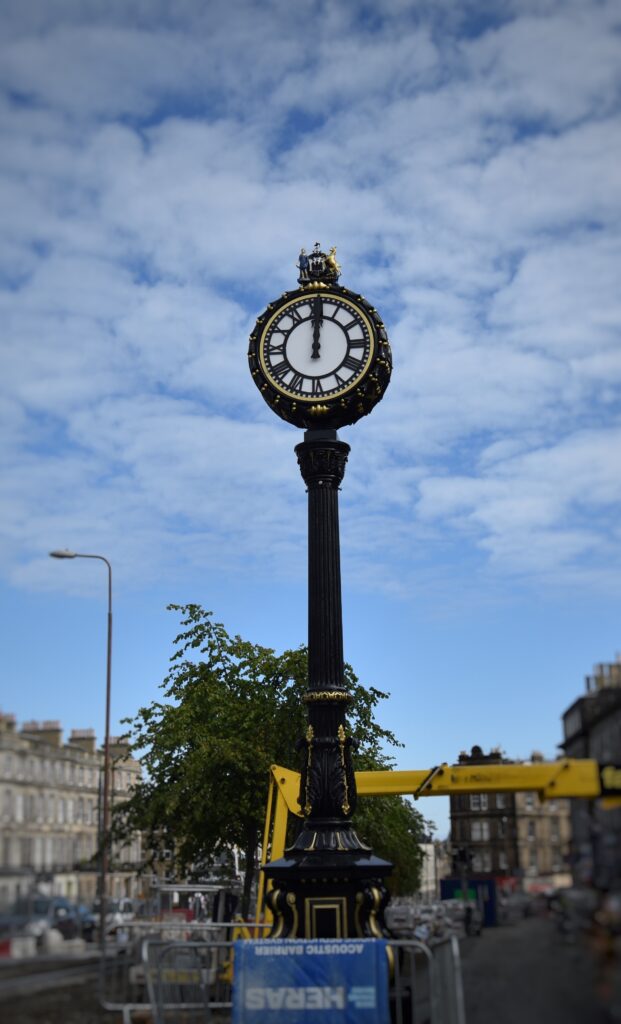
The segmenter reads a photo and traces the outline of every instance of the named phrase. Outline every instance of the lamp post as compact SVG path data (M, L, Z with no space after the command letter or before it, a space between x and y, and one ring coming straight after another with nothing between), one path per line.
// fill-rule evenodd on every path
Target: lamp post
M105 957L106 917L106 889L108 869L108 852L107 837L110 824L110 719L111 687L112 622L112 568L108 559L101 555L80 553L67 550L50 551L50 557L61 559L81 558L98 560L105 563L108 573L107 651L106 664L106 697L104 747L103 813L103 824L101 842L100 881L100 936L102 953Z

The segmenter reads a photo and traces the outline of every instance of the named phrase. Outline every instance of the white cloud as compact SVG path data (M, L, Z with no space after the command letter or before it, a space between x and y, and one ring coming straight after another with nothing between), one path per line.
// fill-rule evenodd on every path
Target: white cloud
M615 515L621 501L621 428L612 426L609 430L593 430L578 432L555 445L496 460L477 477L431 477L420 482L420 514L427 519L448 519L457 530L475 531L481 545L492 554L493 560L510 571L531 573L538 576L571 564L572 560L587 553L592 557L594 568L607 566L612 545L617 543L614 529Z
M490 323L502 328L505 336L517 343L533 349L548 350L562 355L587 357L603 350L618 346L621 327L621 239L606 237L597 232L593 237L584 236L533 248L524 258L511 282L497 292L489 308Z
M481 5L327 5L302 11L285 4L159 4L85 7L65 0L53 19L45 3L12 10L0 53L5 94L0 113L5 138L0 183L4 230L0 248L4 413L13 437L5 452L6 572L24 585L47 585L41 553L51 545L96 539L123 553L129 575L168 573L173 557L182 565L253 565L266 542L283 553L284 573L300 567L303 491L292 452L298 434L276 421L253 388L246 366L247 335L255 316L272 297L293 284L299 245L338 243L345 283L370 295L388 322L395 355L395 375L383 405L350 433L355 446L344 491L359 513L344 550L361 585L384 565L399 572L399 588L421 573L424 547L431 577L435 551L450 537L476 546L477 557L500 572L547 575L587 572L599 586L601 565L620 547L607 516L618 499L619 267L619 43L612 4L517 3L498 11ZM147 543L162 555L144 559Z

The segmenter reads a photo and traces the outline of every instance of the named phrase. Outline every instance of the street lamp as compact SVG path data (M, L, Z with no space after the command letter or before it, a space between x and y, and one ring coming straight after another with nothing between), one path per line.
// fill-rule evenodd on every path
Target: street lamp
M66 559L82 558L99 560L105 563L108 573L108 617L107 640L106 677L106 700L104 746L103 821L103 829L100 871L100 933L102 953L105 957L106 913L106 888L108 868L108 854L107 837L110 824L110 781L109 777L110 753L110 712L111 688L112 619L112 570L110 562L103 556L95 554L89 554L79 553L67 550L56 550L49 553L51 558Z

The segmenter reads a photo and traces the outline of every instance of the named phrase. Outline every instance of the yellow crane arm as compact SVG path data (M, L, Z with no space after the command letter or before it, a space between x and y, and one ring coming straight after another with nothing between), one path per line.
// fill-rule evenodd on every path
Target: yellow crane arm
M534 791L543 799L575 797L590 800L602 796L602 790L610 792L617 788L621 794L621 771L614 766L602 767L595 760L562 758L556 761L524 764L465 765L454 766L444 763L431 769L404 771L364 771L355 773L358 796L412 795L416 798L423 796L444 796L455 794ZM289 812L302 817L298 801L300 777L298 772L272 765L261 864L265 864L283 856ZM264 874L260 873L257 907L262 908L264 893Z
M595 760L566 758L551 762L539 762L526 764L468 765L451 766L445 763L432 769L399 771L395 770L365 771L355 773L358 796L378 796L389 795L438 796L462 793L538 791L543 799L566 797L594 798L601 795L600 766ZM290 813L302 816L297 799L299 792L299 773L276 765L271 768L272 778Z

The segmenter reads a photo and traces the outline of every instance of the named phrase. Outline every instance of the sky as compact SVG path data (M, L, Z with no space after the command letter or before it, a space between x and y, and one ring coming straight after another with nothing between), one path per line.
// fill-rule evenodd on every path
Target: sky
M372 414L339 434L352 448L340 499L345 655L363 682L390 693L377 716L405 745L395 752L399 768L429 768L477 744L519 758L558 756L562 712L581 695L594 663L613 661L620 647L621 325L621 9L607 0L420 0L318 0L314 3L133 0L4 0L0 8L0 201L1 619L3 636L2 710L25 720L60 719L65 730L90 727L104 735L106 568L100 561L52 561L47 552L60 548L105 555L113 567L112 733L140 707L158 698L180 620L166 605L199 602L232 632L280 651L306 641L306 497L293 450L302 432L273 416L247 371L247 335L268 302L296 286L299 247L336 246L344 285L372 300L387 325L395 362L391 385ZM449 801L433 797L419 807L446 835Z

